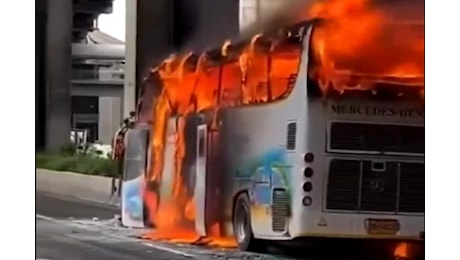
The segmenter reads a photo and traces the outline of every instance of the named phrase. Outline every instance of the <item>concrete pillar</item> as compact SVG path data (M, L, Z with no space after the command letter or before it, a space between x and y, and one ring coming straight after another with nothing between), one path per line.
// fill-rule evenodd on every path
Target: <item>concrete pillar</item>
M244 30L249 26L253 26L260 27L257 29L263 29L261 26L276 15L276 13L282 12L286 12L288 4L287 3L299 5L299 0L294 1L270 0L240 0L240 11L239 18L240 30ZM302 0L304 5L305 1L306 0Z
M126 25L125 54L125 77L123 93L123 113L124 117L128 117L130 111L134 111L136 104L136 50L137 28L137 0L126 0L126 20Z
M98 134L98 140L105 144L111 144L112 138L117 130L121 125L121 99L116 97L99 97L99 111Z
M173 0L126 0L126 28L125 51L125 79L123 105L124 117L128 116L129 112L136 110L137 96L142 80L147 76L150 69L170 54L174 48L172 45L172 12Z
M73 14L72 9L72 0L48 0L48 14L46 40L46 59L47 65L46 73L47 77L46 120L46 151L55 152L59 151L62 147L70 142L71 116L71 99L70 95L71 85L71 44L72 18Z

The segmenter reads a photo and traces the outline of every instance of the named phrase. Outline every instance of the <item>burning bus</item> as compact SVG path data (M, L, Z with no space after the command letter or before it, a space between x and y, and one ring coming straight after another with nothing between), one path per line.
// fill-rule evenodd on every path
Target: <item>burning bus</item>
M160 84L160 89L145 91L138 108L138 124L126 135L125 180L122 190L122 223L127 226L143 226L150 222L155 228L143 238L223 246L236 246L242 250L256 251L262 249L268 240L286 241L298 238L335 238L415 242L424 240L424 65L417 55L423 55L424 45L404 43L407 60L389 60L390 53L382 53L381 45L374 54L362 48L362 54L340 59L339 52L327 51L328 40L338 45L324 33L331 24L318 20L310 20L259 35L242 42L225 42L221 48L203 52L172 56L151 72L146 89ZM406 33L413 33L413 24L405 24L409 29L400 28ZM368 62L375 55L382 57L382 62Z

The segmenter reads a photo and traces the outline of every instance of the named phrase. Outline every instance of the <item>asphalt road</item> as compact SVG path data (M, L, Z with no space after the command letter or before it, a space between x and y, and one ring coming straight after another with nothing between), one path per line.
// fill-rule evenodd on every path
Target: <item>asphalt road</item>
M44 219L37 218L36 257L44 259L69 260L92 259L102 260L143 259L182 259L170 253L149 248L139 243L111 236L65 224Z
M238 259L277 260L286 258L273 255L266 255L246 253L230 250L207 248L188 245L180 245L142 240L134 237L142 232L121 227L113 216L119 213L118 208L67 198L59 198L53 195L41 193L36 193L36 251L37 259L62 260L87 260L150 259L178 260L185 259L211 259L234 260Z
M55 260L113 260L130 259L134 260L139 259L191 259L167 249L157 249L158 245L151 246L141 240L133 238L135 234L126 229L118 228L110 221L118 211L116 208L76 200L57 198L48 194L38 193L36 196L36 258Z
M165 259L177 260L188 259L217 259L228 260L245 259L268 260L294 259L331 260L335 259L342 260L352 259L357 260L369 260L369 257L362 258L355 255L350 258L342 253L340 247L330 245L325 248L320 248L319 253L314 253L304 248L288 249L272 248L270 254L255 254L239 252L235 250L228 250L200 247L188 245L181 245L142 240L135 238L144 231L120 227L114 216L119 213L119 209L105 205L86 202L68 198L59 198L45 193L36 193L36 253L37 259L62 260L113 260L126 259L130 260L143 259ZM381 259L372 257L373 260Z
M114 215L119 213L118 209L114 207L108 206L104 204L99 204L75 199L71 198L60 198L54 195L38 192L36 194L36 213L42 215L49 217L60 219L77 218L81 218L85 219L92 218L96 217L100 219L110 219L114 217Z
M144 232L120 227L113 215L120 213L117 208L68 198L59 198L49 194L36 193L36 259L61 260L116 260L127 259L131 260L142 259L180 260L185 259L209 259L218 260L255 259L260 260L285 259L270 255L262 255L238 252L234 250L213 249L188 245L180 245L142 240L134 238Z

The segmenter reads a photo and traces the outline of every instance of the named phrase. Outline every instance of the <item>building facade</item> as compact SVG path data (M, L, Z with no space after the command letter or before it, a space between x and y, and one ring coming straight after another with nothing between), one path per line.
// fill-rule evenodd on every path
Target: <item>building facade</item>
M94 30L94 21L100 13L112 13L112 0L36 0L35 20L36 36L35 46L36 50L36 73L35 77L36 109L36 129L35 142L36 150L46 150L50 152L57 152L64 146L69 144L72 125L72 65L72 43L81 42L89 32Z
M84 43L74 43L72 46L72 59L71 124L72 128L77 129L84 129L88 131L88 142L99 142L105 144L110 144L113 136L122 123L123 111L123 91L125 64L125 58L124 43L96 30L88 34L88 40Z
M136 101L139 91L140 84L151 68L172 53L184 51L199 51L209 47L221 45L225 40L237 37L240 31L256 21L261 21L281 4L287 2L279 0L221 0L217 1L201 0L190 1L176 0L126 0L126 57L103 57L106 52L101 45L88 38L88 34L95 31L95 20L98 14L111 12L112 0L37 0L36 21L36 147L56 151L69 141L68 134L72 128L87 127L91 130L91 140L108 140L102 132L111 132L114 127L115 123L103 123L99 120L112 120L116 122L135 108ZM101 52L92 57L82 57L75 54L78 44L91 44ZM111 111L111 116L102 116L100 111ZM120 105L122 114L114 113ZM91 104L89 108L83 108L81 104Z

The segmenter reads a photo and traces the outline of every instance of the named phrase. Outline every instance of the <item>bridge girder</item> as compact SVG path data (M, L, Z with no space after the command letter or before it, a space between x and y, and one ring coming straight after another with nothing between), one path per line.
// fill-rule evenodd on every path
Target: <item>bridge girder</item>
M87 33L95 29L94 26L94 22L100 14L108 14L112 13L113 9L113 0L73 0L73 27L72 31L73 41L75 42L79 41L85 37Z

